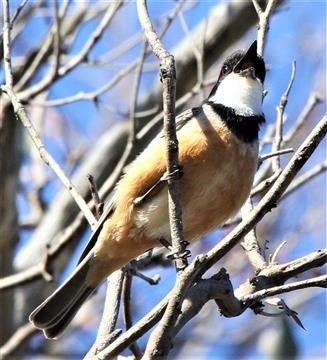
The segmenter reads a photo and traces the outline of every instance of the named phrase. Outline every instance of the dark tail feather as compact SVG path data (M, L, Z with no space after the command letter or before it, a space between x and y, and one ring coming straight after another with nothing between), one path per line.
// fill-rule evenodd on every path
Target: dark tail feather
M69 324L81 306L87 298L91 295L94 290L95 289L89 288L77 299L77 300L68 311L59 321L53 325L50 325L44 329L43 328L43 332L46 338L51 339L58 337Z
M50 296L30 314L29 318L35 327L42 329L47 338L55 338L66 328L83 303L95 289L97 285L93 286L88 285L86 281L90 265L90 260L93 254L89 254L77 267L71 276Z

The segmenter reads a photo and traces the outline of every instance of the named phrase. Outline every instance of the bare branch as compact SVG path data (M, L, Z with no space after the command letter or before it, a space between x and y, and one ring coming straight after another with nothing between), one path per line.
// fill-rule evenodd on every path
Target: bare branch
M122 292L123 310L123 316L125 324L126 330L130 329L132 326L132 319L130 303L131 299L131 290L132 280L133 278L131 274L127 271L125 274L125 278L124 279ZM142 355L142 353L138 346L136 342L130 344L129 348L135 357L136 360L141 359Z
M203 53L204 47L207 24L206 22L204 27L203 34L203 41L201 49L201 52L199 48L198 48L196 43L195 43L187 24L185 18L182 11L179 14L179 19L183 29L191 44L191 48L193 49L195 60L196 58L197 70L197 87L198 85L200 90L201 88L202 95L201 93L202 97L201 101L202 101L204 96L203 91L203 87L202 87L204 79Z
M20 13L21 12L28 1L29 0L23 0L19 6L17 7L15 12L11 20L11 25L13 25L13 24L18 17Z
M283 285L261 290L252 294L244 296L241 300L244 304L248 304L259 301L267 297L276 295L289 292L300 289L303 289L309 287L322 287L327 288L327 275L324 275L310 279L305 280Z
M327 250L317 250L307 255L284 264L271 264L260 272L260 275L274 279L276 279L282 283L293 277L298 275L315 267L322 266L327 263Z
M178 143L176 134L175 117L175 86L176 76L174 58L163 46L151 23L148 13L145 0L137 0L137 6L138 16L145 35L154 53L160 59L160 74L163 87L164 130L166 141L166 153L168 178L167 182L168 186L168 202L171 238L173 249L176 254L176 267L178 271L184 269L187 265L186 253L185 248L185 243L183 235L182 212L180 196L178 152Z
M64 98L45 101L29 101L30 104L35 105L48 107L66 105L74 102L86 100L90 100L92 101L96 100L99 96L113 88L117 83L137 67L138 63L138 59L125 68L119 71L115 77L107 82L99 88L94 91L90 92L80 92L74 95L68 96ZM172 21L181 9L184 3L181 0L176 6L173 12L167 18L166 24L161 32L160 37L164 35L168 29ZM148 50L146 54L147 56L150 52Z
M190 319L197 315L205 303L214 298L221 312L224 316L231 317L238 316L245 311L248 307L252 307L261 300L269 296L272 296L277 289L279 294L290 291L289 286L293 287L294 283L289 285L279 285L289 278L296 275L318 266L322 266L327 260L327 255L326 251L316 251L292 262L286 264L276 265L271 265L258 274L249 282L247 281L234 291L226 271L222 269L215 275L209 279L200 280L188 290L182 302L180 311L176 317L171 329L171 336L168 340L169 345L172 345L173 338ZM135 325L97 356L97 359L102 359L114 357L122 351L130 344L145 333L149 328L149 320L152 327L159 319L164 307L167 303L168 299L173 295L171 291L153 310ZM326 286L326 277L322 279L316 277L314 281L308 280L302 282L296 283L296 288L298 289L310 286ZM284 277L284 269L293 268L294 273L289 273L287 278Z
M283 199L291 194L295 191L300 187L305 184L309 181L313 179L315 177L321 174L327 170L327 161L322 162L324 163L318 164L311 169L306 172L302 175L295 179L291 184L288 189L285 193L282 198Z
M12 358L14 358L10 356L24 343L31 338L34 334L38 332L38 328L37 330L32 324L28 323L27 324L20 326L15 332L7 341L5 344L0 347L0 355L1 359Z
M146 54L147 54L147 45L148 44L144 43L141 52L136 70L134 84L131 95L130 118L129 117L130 125L129 139L128 141L132 143L132 147L137 140L136 135L136 115L135 117L137 106L137 101L142 71L143 66Z
M252 0L252 2L254 6L258 16L259 20L258 28L257 43L258 41L257 51L259 55L263 56L266 36L267 32L269 28L269 23L271 15L277 5L278 1L279 0L269 0L264 11L262 9L259 4L257 0Z
M93 345L87 354L86 353L85 359L91 359L95 358L96 354L100 352L108 346L113 339L112 334L114 332L119 312L122 287L124 276L124 270L117 270L108 278L107 285L106 299L105 303L102 318L98 330L96 339Z
M263 155L260 155L260 162L264 162L263 161L275 156L283 155L284 154L288 154L294 152L293 148L289 148L287 149L283 149L273 152L268 153Z
M170 296L168 295L163 299L147 314L136 324L128 330L123 334L115 341L100 353L97 355L96 359L103 360L112 357L116 356L127 347L143 335L150 329L159 321L163 314L167 305Z
M262 180L259 184L252 188L251 192L251 196L254 196L269 189L273 183L274 183L281 173L282 170L276 172L269 177L265 179Z
M266 267L266 263L256 235L256 230L254 226L245 236L241 244L246 253L249 260L255 271L258 272L262 269ZM275 0L269 0L264 13L256 0L254 0L253 4L257 12L259 18L259 22L257 38L258 38L257 45L257 51L259 55L263 56L264 44L265 38L268 28L270 16L275 5ZM242 207L241 212L242 220L245 222L249 214L253 209L251 194ZM259 157L258 163L259 167L262 163L263 159ZM277 151L280 149L278 147Z

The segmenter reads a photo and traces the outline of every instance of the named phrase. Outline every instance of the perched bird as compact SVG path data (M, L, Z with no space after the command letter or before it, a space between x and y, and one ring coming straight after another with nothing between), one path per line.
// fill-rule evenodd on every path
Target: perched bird
M182 216L185 240L192 241L210 232L236 213L249 195L258 163L258 133L260 125L265 121L262 111L263 87L265 76L265 62L257 53L256 40L247 51L239 50L227 58L223 64L218 79L209 96L202 105L185 111L176 118L177 135L179 143L179 162L183 170L181 185ZM30 320L36 327L42 329L47 338L56 338L67 326L83 303L96 288L108 275L148 249L162 245L160 239L170 243L167 187L163 177L166 171L165 140L160 133L129 166L117 186L111 204L102 216L72 275L51 295L31 313Z

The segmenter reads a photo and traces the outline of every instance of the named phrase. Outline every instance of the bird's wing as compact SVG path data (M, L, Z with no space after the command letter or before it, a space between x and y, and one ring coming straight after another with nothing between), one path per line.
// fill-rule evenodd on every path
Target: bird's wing
M97 240L97 238L102 228L103 224L105 221L111 214L114 210L114 204L111 200L105 208L103 213L97 223L94 230L89 239L78 261L78 264L82 261L91 250L94 246Z
M201 113L202 111L202 107L193 107L195 108L188 109L184 111L176 117L175 121L176 123L176 130L177 132L181 129L195 116L195 117ZM164 137L164 134L162 129L159 135L160 137Z
M168 176L166 169L166 163L164 133L162 129L158 134L148 146L148 147L135 161L131 163L130 169L127 173L122 185L123 188L128 190L129 195L134 194L134 199L133 203L137 207L142 205L161 191L165 187ZM190 120L198 115L202 112L202 107L198 107L196 108L188 109L186 110L176 117L176 130L178 135L181 130ZM142 187L134 186L141 183Z
M150 181L146 186L146 182L142 182L145 187L142 193L138 192L134 202L135 206L140 206L146 201L157 194L164 187L166 183L165 170L165 166L162 166L162 168L157 175L150 174L153 169L148 169L149 172L145 171L148 175ZM99 220L79 259L79 263L82 261L95 245L98 236L106 219L112 214L115 208L113 201L111 201L106 208ZM186 110L176 117L176 130L177 132L183 128L193 117L201 113L202 109L200 106L195 108L189 109ZM157 137L161 138L165 137L162 130ZM158 162L165 162L165 159L159 155L160 161ZM138 171L134 170L135 176L141 176L142 174L137 174ZM154 164L157 161L152 159ZM158 155L158 153L155 153L154 156ZM139 170L143 172L144 169ZM126 179L128 182L128 175ZM128 185L126 187L130 188Z

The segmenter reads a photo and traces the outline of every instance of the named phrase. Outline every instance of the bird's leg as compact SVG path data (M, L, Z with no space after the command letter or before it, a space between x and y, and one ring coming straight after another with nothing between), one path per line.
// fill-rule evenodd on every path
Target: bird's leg
M171 243L164 238L159 238L158 240L160 243L162 245L167 249L171 251L172 252L167 255L167 258L173 260L173 259L182 258L186 258L191 256L191 253L189 249L185 250L182 254L178 254L176 251L172 251L172 247ZM185 247L189 245L189 242L184 240L183 243L183 244Z
M171 243L164 238L162 237L161 236L158 240L162 246L169 250L171 250L172 245L171 244Z

